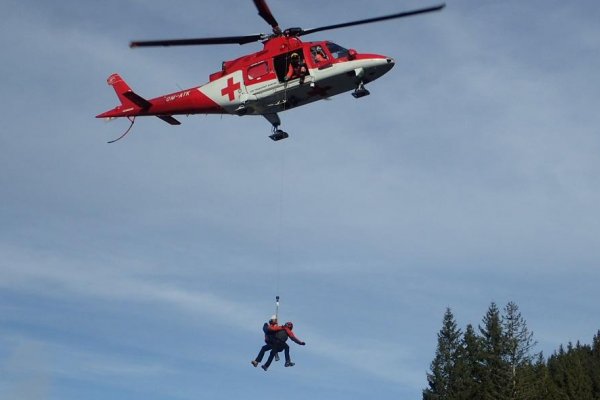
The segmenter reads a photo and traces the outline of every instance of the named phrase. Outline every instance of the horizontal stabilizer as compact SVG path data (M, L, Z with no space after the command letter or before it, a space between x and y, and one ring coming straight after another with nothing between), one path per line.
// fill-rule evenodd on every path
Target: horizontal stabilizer
M145 99L134 92L130 90L123 93L123 97L124 96L132 102L143 109L149 109L152 105L150 102Z
M176 119L170 115L157 115L157 117L168 123L172 125L181 125L181 122Z

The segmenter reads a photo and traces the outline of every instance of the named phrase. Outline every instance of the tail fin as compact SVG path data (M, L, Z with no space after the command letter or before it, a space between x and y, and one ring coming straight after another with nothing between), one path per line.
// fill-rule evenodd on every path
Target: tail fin
M110 76L107 80L108 84L113 87L121 103L122 104L111 110L96 116L97 118L116 117L122 117L136 115L141 111L147 111L152 105L152 103L135 93L121 77L120 75L115 73Z
M152 104L145 99L135 93L129 86L121 77L120 75L115 73L110 76L107 80L108 84L112 86L116 93L121 103L124 107L131 106L135 105L144 109L150 108Z

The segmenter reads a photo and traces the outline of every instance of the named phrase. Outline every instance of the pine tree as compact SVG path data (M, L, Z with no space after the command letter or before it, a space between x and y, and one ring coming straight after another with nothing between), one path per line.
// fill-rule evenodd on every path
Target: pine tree
M541 352L537 354L537 359L532 366L533 370L533 384L534 386L531 400L567 400L566 395L562 395L558 388L556 386L551 377L549 369L544 360L543 354Z
M578 342L574 347L572 343L567 344L567 350L561 345L558 351L548 361L548 367L552 380L560 395L560 399L573 400L595 400L592 375L594 372L590 364L593 352L591 346L583 346Z
M482 363L481 340L477 335L472 325L468 324L466 328L460 344L459 353L456 368L456 400L469 400L482 398L481 386L482 378Z
M591 354L591 348L588 346L582 346L578 341L574 348L571 343L569 343L566 358L566 384L567 394L570 399L585 400L593 400L593 395L592 382L589 370L586 368L587 360Z
M444 315L442 328L438 334L437 347L435 357L430 366L430 372L427 376L429 387L423 391L423 400L454 400L454 393L456 390L455 367L460 345L461 332L458 328L455 320L450 308L447 308Z
M600 330L598 330L597 334L594 336L591 349L590 365L589 368L591 372L591 377L593 389L593 398L596 400L600 400Z
M561 343L557 352L556 352L548 359L547 366L552 385L558 398L562 400L564 399L568 400L569 398L567 392L567 382L566 353Z
M502 325L505 349L506 354L504 356L506 362L509 369L510 379L510 399L521 399L525 400L533 397L533 373L532 362L533 356L530 352L536 343L533 339L533 333L528 330L527 325L519 310L518 306L513 302L509 302L504 309L505 312L502 318Z
M500 312L496 304L492 302L483 320L484 325L479 327L482 339L483 367L484 373L482 379L482 400L511 400L510 392L511 380L510 367L506 360L507 350L506 342L502 327L501 321Z

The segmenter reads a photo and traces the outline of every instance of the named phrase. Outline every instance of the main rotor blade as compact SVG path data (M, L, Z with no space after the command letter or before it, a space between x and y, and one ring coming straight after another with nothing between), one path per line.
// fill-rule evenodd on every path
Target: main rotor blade
M158 47L198 45L230 44L245 44L265 39L267 36L263 34L256 34L254 35L221 37L202 38L180 39L162 40L140 41L134 41L130 42L130 48L141 47Z
M282 32L277 21L274 17L267 4L265 0L254 0L255 5L259 12L258 13L273 29L273 33L279 34Z
M439 5L426 8L409 11L378 17L361 20L354 21L332 25L315 28L301 31L303 32L299 35L305 35L313 33L322 31L335 29L364 24L405 17L426 13L442 10L445 6L445 3Z

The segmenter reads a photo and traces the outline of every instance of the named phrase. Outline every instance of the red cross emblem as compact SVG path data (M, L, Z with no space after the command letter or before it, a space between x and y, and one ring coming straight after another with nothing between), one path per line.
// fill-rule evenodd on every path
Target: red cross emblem
M239 82L235 83L233 77L229 77L227 81L227 86L221 90L222 97L223 96L228 95L229 99L229 101L233 101L235 97L235 91L239 89L240 89L241 86Z

